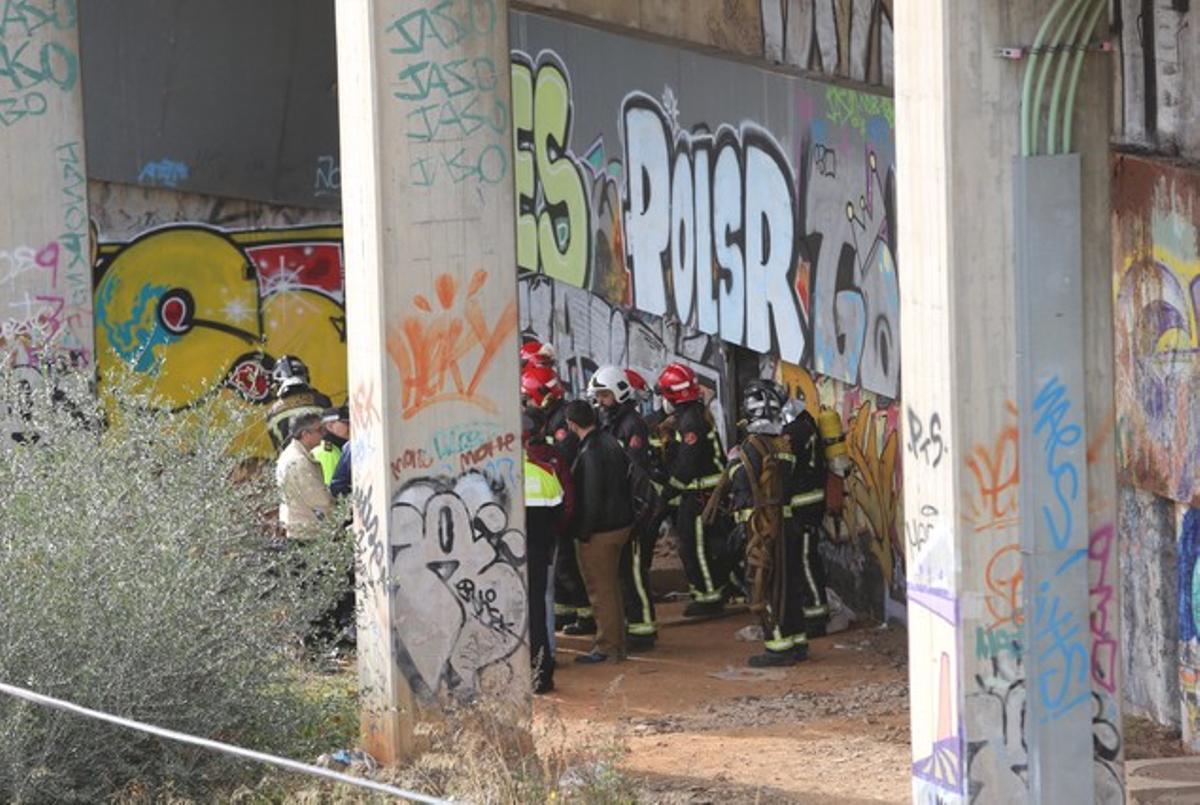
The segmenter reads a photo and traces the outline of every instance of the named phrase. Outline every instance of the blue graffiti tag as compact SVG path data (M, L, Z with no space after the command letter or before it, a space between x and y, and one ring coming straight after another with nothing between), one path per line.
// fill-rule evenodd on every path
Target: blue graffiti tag
M1067 387L1055 376L1043 385L1034 400L1034 411L1038 416L1033 433L1041 438L1045 456L1044 471L1053 488L1053 504L1043 505L1042 512L1055 551L1065 551L1082 542L1058 567L1052 580L1041 582L1035 595L1032 644L1038 660L1036 687L1042 704L1046 709L1042 722L1056 719L1090 698L1087 614L1074 611L1053 587L1071 566L1086 557L1086 540L1076 539L1073 507L1080 497L1080 469L1070 449L1084 440L1083 428L1071 419L1072 404ZM1060 448L1066 448L1067 455L1060 457Z

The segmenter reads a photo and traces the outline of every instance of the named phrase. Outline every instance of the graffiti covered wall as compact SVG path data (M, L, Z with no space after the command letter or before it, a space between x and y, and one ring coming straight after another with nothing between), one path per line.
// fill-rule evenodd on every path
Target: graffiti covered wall
M518 213L518 266L656 316L661 316L724 342L775 355L819 373L894 398L899 396L898 323L899 301L894 238L894 124L891 100L536 16L514 14L513 115Z
M50 367L74 366L88 370L94 361L88 271L91 242L88 233L86 176L76 3L6 3L0 22L0 168L0 319L0 362L20 375L25 382L37 382Z
M1200 223L1200 172L1126 155L1114 156L1115 180L1113 196L1117 430L1121 479L1167 498L1200 506Z
M816 410L822 405L838 410L854 447L844 512L827 520L826 555L835 587L858 610L904 618L903 526L900 511L898 292L894 234L894 124L891 100L533 15L515 13L513 19L513 103L522 332L556 344L561 374L578 391L596 366L610 362L628 365L651 377L669 360L692 365L712 392L718 421L736 412L730 345L772 356L762 366Z
M1127 549L1125 589L1133 604L1126 607L1130 621L1128 674L1134 706L1163 723L1181 723L1185 741L1194 749L1200 746L1200 576L1197 566L1200 542L1200 498L1200 171L1169 161L1117 153L1113 157L1114 310L1118 467L1122 482ZM1163 642L1146 637L1147 633L1165 635ZM1179 676L1165 681L1175 665ZM1168 643L1177 631L1178 645ZM1133 626L1144 623L1140 635Z
M118 364L129 366L168 407L183 408L208 394L221 394L266 406L271 402L269 377L275 359L283 355L297 355L309 366L314 386L341 405L347 397L341 226L286 226L287 220L303 220L305 213L216 201L199 197L100 185L93 196L101 244L95 266L95 332L99 373L104 376ZM251 434L257 453L272 454L264 423Z

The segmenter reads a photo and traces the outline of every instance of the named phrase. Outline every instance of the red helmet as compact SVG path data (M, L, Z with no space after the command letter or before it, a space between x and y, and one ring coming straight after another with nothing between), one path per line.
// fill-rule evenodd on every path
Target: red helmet
M625 373L630 384L639 395L649 392L649 387L644 377L639 373L632 369L626 369Z
M523 396L533 405L540 408L545 408L554 400L565 398L565 391L555 370L549 366L531 364L526 366L521 375L521 391Z
M545 366L552 367L555 362L555 352L552 345L535 340L531 340L522 344L520 351L520 363L522 370L531 365Z
M701 398L701 389L695 373L691 368L679 363L671 363L665 367L659 375L656 392L672 405L676 405L697 400Z

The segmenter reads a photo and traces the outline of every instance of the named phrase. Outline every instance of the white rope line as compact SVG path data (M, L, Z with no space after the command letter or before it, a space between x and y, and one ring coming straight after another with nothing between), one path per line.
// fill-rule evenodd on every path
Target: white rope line
M316 766L162 728L94 710L0 682L0 692L37 704L172 740L281 767L293 771L323 778L428 805L447 805L449 801L431 797L369 780L355 777Z

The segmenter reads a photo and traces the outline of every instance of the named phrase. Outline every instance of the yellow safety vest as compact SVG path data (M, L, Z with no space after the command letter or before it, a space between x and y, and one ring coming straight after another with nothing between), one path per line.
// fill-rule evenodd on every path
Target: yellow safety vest
M554 473L548 471L539 465L526 458L524 462L524 471L525 501L527 506L546 507L551 507L559 505L563 502L563 489Z
M322 441L320 445L312 449L311 454L321 467L325 486L330 484L342 452L340 448L330 442Z

